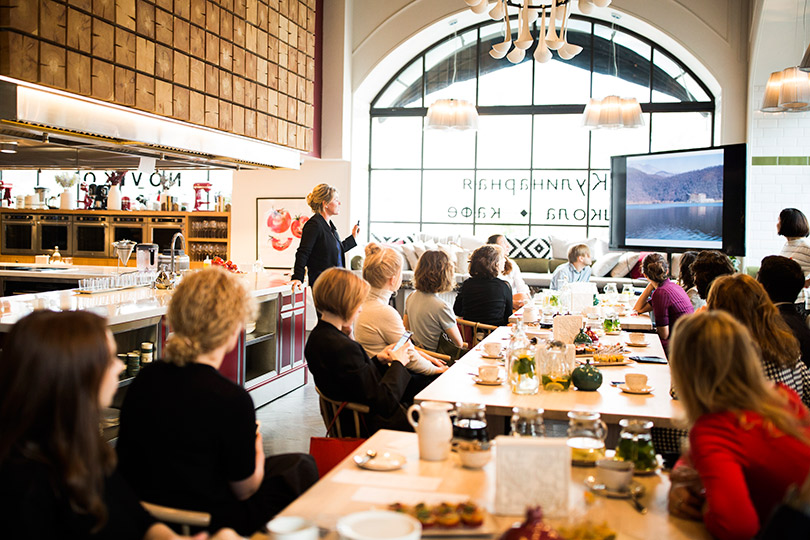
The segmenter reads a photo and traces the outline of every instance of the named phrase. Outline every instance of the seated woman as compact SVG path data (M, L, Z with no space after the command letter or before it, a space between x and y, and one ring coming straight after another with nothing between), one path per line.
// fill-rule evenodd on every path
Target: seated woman
M513 292L513 309L517 310L525 304L530 299L531 295L530 290L522 277L520 267L507 257L510 247L503 234L493 234L487 240L487 244L496 245L501 246L506 258L503 272L500 277L506 281L510 286Z
M115 470L115 453L99 435L100 411L112 403L123 364L117 359L115 342L103 318L88 312L63 312L37 311L17 322L5 340L0 366L0 529L4 538L23 539L54 539L59 538L129 540L178 538L171 529L157 522L144 510L135 494Z
M771 380L785 385L797 393L805 404L810 406L810 371L804 363L800 361L800 351L799 344L773 304L761 284L746 274L736 274L716 278L709 292L707 303L708 309L726 311L747 328L761 351L762 366L766 377Z
M443 331L456 346L463 347L463 341L452 310L449 305L440 298L437 294L451 291L455 285L454 267L446 253L436 250L425 252L420 258L414 272L413 283L415 290L406 300L404 323L414 334L415 343L428 350L437 350L439 338Z
M506 259L501 248L496 245L487 244L478 248L472 253L469 266L469 272L471 277L463 282L454 303L453 309L455 314L467 320L497 326L504 326L508 324L508 320L512 313L512 291L508 283L498 277L503 271Z
M792 485L801 483L810 470L810 414L793 391L780 385L774 385L763 376L756 343L746 328L725 312L709 311L680 319L675 327L669 361L673 379L690 425L690 459L705 490L705 504L698 498L692 501L689 491L673 487L670 493L670 509L677 515L689 515L681 510L696 503L704 507L702 518L709 532L718 540L754 538ZM688 463L684 460L677 465L673 475ZM701 514L693 511L691 515L700 520Z
M690 314L694 311L690 298L684 290L668 278L669 270L666 260L661 254L653 253L646 256L642 263L642 272L647 278L649 282L634 306L634 310L640 313L653 311L655 320L656 330L666 351L669 337L670 329L680 317L686 314Z
M255 304L238 277L218 268L211 268L187 275L173 293L166 315L172 332L166 345L166 360L145 366L129 387L123 404L117 448L121 472L142 500L152 503L211 513L211 528L229 526L244 536L252 534L317 480L317 470L311 455L291 454L265 457L252 399L246 390L223 376L218 371L226 354L234 348L246 322L255 314Z
M688 295L695 311L705 305L705 300L700 297L696 286L694 273L691 267L698 254L698 251L686 251L680 258L680 265L678 283Z
M782 256L768 256L762 259L759 271L756 278L761 284L798 341L799 341L802 361L810 368L810 328L800 314L794 301L801 292L804 285L804 274L799 264L795 261Z
M387 346L396 343L406 331L404 324L397 310L388 303L392 295L398 291L402 283L402 256L391 248L383 247L371 242L365 249L366 257L363 268L363 277L371 286L367 298L361 307L361 311L354 326L354 336L369 355L377 355ZM434 375L446 371L447 367L441 360L421 354L410 342L397 353L403 354L407 369L421 375Z
M313 290L314 304L322 316L308 338L305 348L305 357L318 389L331 399L365 404L370 407L370 413L365 416L365 425L369 432L356 435L367 436L382 428L412 431L405 414L405 406L410 404L405 396L412 377L405 367L401 355L392 354L393 345L387 346L373 358L369 358L362 346L347 335L359 315L361 306L369 291L368 283L348 270L339 268L331 268L322 273Z
M735 270L731 261L727 255L721 252L713 250L705 250L698 253L690 268L694 277L695 286L701 299L706 300L712 283L719 276L734 274ZM698 309L705 309L704 306Z

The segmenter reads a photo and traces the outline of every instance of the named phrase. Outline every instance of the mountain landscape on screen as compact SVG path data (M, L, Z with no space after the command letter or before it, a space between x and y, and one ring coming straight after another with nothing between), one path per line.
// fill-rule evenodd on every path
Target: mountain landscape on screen
M628 163L626 200L629 205L642 204L703 202L721 202L723 198L723 166L719 165L674 174L664 171L648 172L651 167L630 167ZM704 198L700 198L702 193Z

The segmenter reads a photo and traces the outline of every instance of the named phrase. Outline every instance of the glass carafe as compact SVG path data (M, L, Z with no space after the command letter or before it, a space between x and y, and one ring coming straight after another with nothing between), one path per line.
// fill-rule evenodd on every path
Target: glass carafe
M533 408L513 407L511 421L511 434L514 436L537 437L544 436L545 432L543 417L544 409L540 408Z
M657 460L651 436L652 421L633 419L622 419L620 422L621 430L618 445L616 449L616 457L620 459L634 462L635 473L642 474L654 472L657 468Z
M512 391L516 394L534 394L538 392L539 384L534 349L524 331L522 320L518 319L513 331L507 350L509 380Z
M486 443L489 439L487 429L487 423L484 404L475 403L456 403L456 408L455 415L453 419L453 438L454 442L467 441L465 442L476 441Z
M551 341L538 345L536 354L539 358L541 379L544 390L549 391L565 391L570 387L571 375L573 368L575 351L573 346L557 341Z
M607 428L599 413L584 411L572 411L567 414L569 418L568 439L567 444L571 449L572 465L586 467L595 466L596 461L605 457L605 440L607 433Z
M603 328L606 333L617 333L621 331L621 325L618 314L612 309L605 310L605 317L603 323Z

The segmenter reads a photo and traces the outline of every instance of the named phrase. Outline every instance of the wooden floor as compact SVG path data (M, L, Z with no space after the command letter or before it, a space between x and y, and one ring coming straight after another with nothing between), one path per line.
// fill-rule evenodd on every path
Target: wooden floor
M287 394L256 410L256 416L261 425L261 431L266 455L294 452L308 453L310 436L325 436L325 428L319 410L319 401L311 374L308 384Z

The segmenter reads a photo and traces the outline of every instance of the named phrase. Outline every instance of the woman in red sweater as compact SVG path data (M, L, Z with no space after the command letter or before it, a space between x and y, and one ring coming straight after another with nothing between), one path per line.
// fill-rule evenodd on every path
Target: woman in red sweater
M705 492L703 519L710 533L718 539L749 539L756 535L792 484L800 484L810 470L810 413L793 391L781 385L775 385L765 378L756 345L747 330L730 315L721 311L709 311L680 319L675 327L669 359L674 383L690 424L690 460L700 476ZM680 501L670 500L671 507L678 508ZM674 489L670 499L678 498Z

